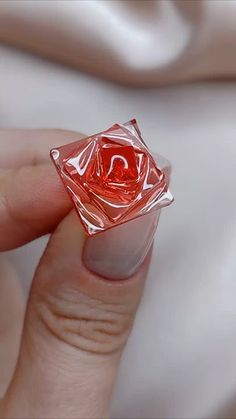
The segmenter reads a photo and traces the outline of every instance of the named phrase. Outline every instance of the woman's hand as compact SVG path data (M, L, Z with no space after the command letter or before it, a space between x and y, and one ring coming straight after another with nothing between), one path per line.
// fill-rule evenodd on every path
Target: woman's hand
M134 317L141 295L150 257L150 253L146 258L140 270L131 279L120 281L107 280L89 272L84 266L81 259L84 237L78 218L72 208L63 186L53 166L49 161L48 154L50 148L80 138L79 133L53 130L1 130L0 138L0 251L8 250L22 245L46 233L51 234L48 245L35 273L27 306L18 360L10 385L0 405L0 418L105 418L108 414L112 389L123 348L132 327ZM5 330L0 328L0 346L8 325L6 321ZM4 279L0 277L0 290ZM19 327L20 331L21 318L19 314ZM13 280L16 287L18 280ZM17 347L14 338L12 343Z

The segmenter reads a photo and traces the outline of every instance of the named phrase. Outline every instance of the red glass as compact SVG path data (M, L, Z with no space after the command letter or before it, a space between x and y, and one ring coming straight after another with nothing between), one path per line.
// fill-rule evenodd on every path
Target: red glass
M116 124L105 131L64 146L51 150L51 156L77 211L86 232L91 235L108 229L170 204L173 199L169 191L166 177L164 171L157 167L155 162L141 136L135 119L124 124Z

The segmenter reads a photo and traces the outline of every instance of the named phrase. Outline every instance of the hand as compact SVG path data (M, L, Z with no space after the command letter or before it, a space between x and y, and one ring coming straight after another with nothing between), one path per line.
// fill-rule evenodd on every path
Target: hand
M110 399L122 351L131 329L137 307L139 303L150 258L150 251L139 271L132 278L122 281L106 280L88 271L83 265L81 258L84 236L82 229L61 182L53 166L49 161L48 153L50 148L81 138L78 133L53 130L8 130L1 130L0 135L0 251L13 249L47 233L51 235L48 245L35 273L27 306L17 365L13 374L11 382L0 405L0 418L103 418L108 416ZM9 290L4 294L2 290L3 278L0 278L0 301L6 299L9 294ZM0 327L0 343L3 336L7 335L9 324L6 324L5 329ZM22 302L17 301L17 294L14 307L22 308ZM18 315L18 330L21 330L21 316ZM12 344L17 347L16 340L12 339ZM17 279L13 281L17 288ZM15 294L13 288L10 296Z

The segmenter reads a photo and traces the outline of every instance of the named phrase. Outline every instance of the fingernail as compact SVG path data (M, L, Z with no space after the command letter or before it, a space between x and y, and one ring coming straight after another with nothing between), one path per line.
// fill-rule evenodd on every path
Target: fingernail
M158 223L161 210L157 210L145 215L93 236L86 238L83 253L83 264L92 272L103 277L116 280L129 278L137 271L143 262L153 242L154 236ZM171 169L171 165L167 159L160 155L153 153L154 158L158 166L165 173L167 185L169 184Z
M152 244L154 235L158 222L160 214L160 210L158 210L128 222L86 239L83 254L83 264L92 272L102 277L116 280L125 279L135 274L144 260Z

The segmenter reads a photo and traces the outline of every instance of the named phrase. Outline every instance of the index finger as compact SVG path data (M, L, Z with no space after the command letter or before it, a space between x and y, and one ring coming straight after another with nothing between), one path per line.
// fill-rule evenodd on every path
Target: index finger
M71 203L59 178L54 168L51 164L39 163L47 158L49 162L48 152L50 148L58 144L58 132L51 131L49 136L47 131L40 133L45 145L41 147L35 139L39 140L39 131L31 131L34 141L36 150L40 150L39 154L30 152L21 159L11 160L11 169L4 169L0 171L0 251L8 250L24 244L36 238L52 231L71 209ZM17 157L17 152L21 147L20 139L23 133L19 132L12 137L7 133L9 141L12 138L12 144L17 144L12 153ZM60 141L64 143L72 141L76 138L81 137L81 134L75 134L72 138L70 133L61 131L60 136ZM9 150L6 153L6 163L10 155ZM39 156L39 160L35 163L35 156ZM25 166L20 167L24 161Z
M62 145L68 142L72 142L84 137L81 133L77 133L73 131L56 129L40 129L36 130L30 129L0 129L0 168L17 168L22 166L35 165L48 162L49 150L53 147Z

